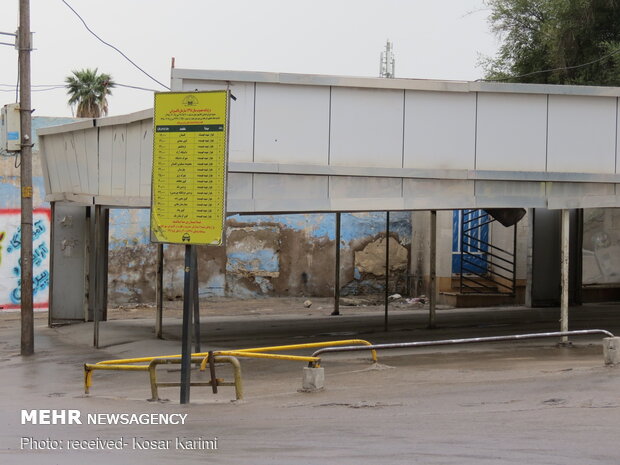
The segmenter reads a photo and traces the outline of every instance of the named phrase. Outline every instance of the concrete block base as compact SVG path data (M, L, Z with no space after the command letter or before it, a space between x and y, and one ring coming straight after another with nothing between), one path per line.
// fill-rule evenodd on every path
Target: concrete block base
M324 372L324 368L316 368L304 367L303 372L302 387L302 391L307 392L313 392L321 390L324 388L324 383L325 377Z
M603 348L604 360L606 365L616 365L620 364L620 337L608 337L603 339Z

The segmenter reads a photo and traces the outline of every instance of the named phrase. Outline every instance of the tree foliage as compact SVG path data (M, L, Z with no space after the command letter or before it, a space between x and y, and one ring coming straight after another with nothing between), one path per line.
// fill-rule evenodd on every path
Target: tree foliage
M515 82L620 86L620 0L485 0L491 11L489 21L492 30L502 41L496 57L484 59L483 64L487 79L498 79Z
M77 71L72 71L72 75L65 78L67 92L69 99L69 105L76 105L76 117L84 117L96 118L108 115L108 107L107 96L112 94L111 90L116 85L109 74L98 74L98 68L93 69L85 69Z

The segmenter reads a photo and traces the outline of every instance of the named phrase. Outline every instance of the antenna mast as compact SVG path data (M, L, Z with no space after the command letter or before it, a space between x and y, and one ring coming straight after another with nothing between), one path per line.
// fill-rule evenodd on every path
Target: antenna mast
M380 59L380 77L387 78L395 78L395 59L393 51L393 44L387 39L384 51L381 52Z

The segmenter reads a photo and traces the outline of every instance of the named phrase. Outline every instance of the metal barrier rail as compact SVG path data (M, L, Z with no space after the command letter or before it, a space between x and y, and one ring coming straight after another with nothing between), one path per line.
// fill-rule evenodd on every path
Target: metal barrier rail
M85 393L88 394L92 383L92 371L97 370L136 371L148 371L150 381L152 398L148 400L155 401L159 400L158 391L158 386L167 387L180 386L180 382L157 382L156 366L163 364L177 364L181 363L181 358L153 358L148 365L104 364L84 364L84 383ZM214 377L210 382L191 382L189 386L214 386L214 381L216 386L235 386L236 399L240 401L243 397L243 389L240 363L235 357L214 355L213 359L215 363L228 363L233 366L234 376L234 382L228 382ZM205 357L192 357L191 362L195 364L201 364Z
M323 348L314 352L312 356L318 358L317 361L308 363L310 367L316 368L320 367L320 359L319 355L327 353L343 352L363 350L396 349L458 344L505 341L542 338L553 337L574 336L594 334L603 334L609 337L615 337L612 333L606 330L598 329L592 329L590 330L580 330L526 334L502 336L497 336L430 341L424 341L401 343L378 344L365 347L353 346L333 347Z
M279 356L272 354L265 354L262 352L269 352L289 350L296 350L308 348L339 346L350 344L361 344L371 350L371 355L374 362L378 361L376 351L370 348L372 345L369 341L358 339L352 339L350 340L344 340L313 343L265 347L218 351L214 351L214 355L226 355L251 358L262 358L286 360L297 361L312 361L313 357L309 357L286 355ZM111 365L128 364L149 362L154 359L170 359L181 358L181 354L177 355L169 355L134 358L107 360L99 362L95 365ZM191 354L192 357L208 357L208 352ZM204 369L203 365L200 369Z
M345 340L266 347L219 351L212 351L215 362L223 361L232 364L235 368L235 379L239 378L235 385L241 386L240 365L237 369L238 362L237 357L270 359L308 362L310 366L321 360L314 356L304 356L263 353L287 350L297 350L306 348L329 347L343 346L349 344L361 344L361 346L347 346L351 347L357 347L370 350L373 362L377 362L377 354L369 341L358 339ZM152 398L157 401L157 386L178 386L180 383L157 383L155 369L156 365L170 363L180 363L181 355L156 356L101 361L95 364L84 364L84 385L86 395L92 385L92 370L140 371L150 371ZM209 352L191 354L192 363L200 363L200 370L204 371L209 360ZM198 386L205 385L213 385L213 382L205 383L189 384ZM242 392L239 387L237 391L238 400ZM138 363L144 363L141 365L133 365ZM223 385L233 385L228 383Z
M235 357L229 356L214 356L214 363L230 363L233 367L234 377L234 381L230 382L225 381L218 378L214 378L210 381L206 382L190 382L190 386L215 386L230 386L234 386L237 400L243 400L243 387L241 375L241 369L239 361ZM165 359L156 359L150 362L148 366L149 370L152 397L149 401L159 401L158 386L167 387L173 387L180 386L181 382L157 382L156 367L161 364L180 364L182 360L178 359L163 358ZM191 362L196 364L201 363L203 359L199 357L192 357Z

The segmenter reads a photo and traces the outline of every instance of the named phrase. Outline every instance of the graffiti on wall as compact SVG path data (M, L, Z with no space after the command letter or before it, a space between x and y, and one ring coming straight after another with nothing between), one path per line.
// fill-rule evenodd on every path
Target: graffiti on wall
M21 297L20 291L21 283L21 222L20 209L0 209L0 309L20 309ZM47 308L48 304L50 242L50 226L51 214L49 209L36 209L33 213L33 298L34 308Z

